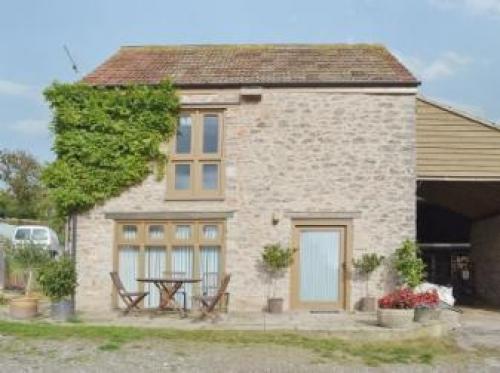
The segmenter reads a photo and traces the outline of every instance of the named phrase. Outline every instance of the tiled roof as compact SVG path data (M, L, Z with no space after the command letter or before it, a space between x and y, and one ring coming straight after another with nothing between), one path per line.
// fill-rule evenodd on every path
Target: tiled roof
M155 84L166 78L170 78L178 87L229 86L247 86L251 85L270 86L381 86L389 85L404 86L415 86L420 84L411 73L384 47L379 45L352 44L307 45L284 44L280 45L196 45L123 47L95 70L84 78L84 82L94 85L112 86L136 83L145 84Z

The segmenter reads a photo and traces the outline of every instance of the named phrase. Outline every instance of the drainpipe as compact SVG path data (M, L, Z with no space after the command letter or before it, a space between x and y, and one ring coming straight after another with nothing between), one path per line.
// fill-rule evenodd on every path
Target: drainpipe
M70 252L70 256L72 261L76 266L76 249L77 227L77 214L73 213L70 218L71 222L71 233ZM75 291L71 296L71 303L72 311L75 312Z

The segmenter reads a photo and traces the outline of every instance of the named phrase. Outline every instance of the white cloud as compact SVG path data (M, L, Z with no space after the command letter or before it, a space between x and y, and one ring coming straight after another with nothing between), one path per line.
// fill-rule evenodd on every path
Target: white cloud
M29 96L33 94L33 88L30 86L11 81L5 80L0 80L0 95L17 96Z
M49 125L50 119L22 119L24 120L19 120L7 126L11 130L25 135L32 136L49 135Z
M450 9L461 8L468 11L472 12L476 14L482 14L500 16L500 0L429 0L430 4L434 6L438 7L442 9Z
M472 59L454 52L449 51L442 54L433 60L429 61L425 61L417 57L405 56L399 53L398 56L405 65L425 83L427 82L450 77L457 74L473 61Z

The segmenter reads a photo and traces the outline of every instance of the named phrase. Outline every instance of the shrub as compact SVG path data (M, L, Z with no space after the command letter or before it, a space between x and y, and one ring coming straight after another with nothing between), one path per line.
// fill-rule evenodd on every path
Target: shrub
M37 271L44 267L51 259L49 253L43 247L32 242L28 242L21 245L14 246L13 244L8 244L6 251L6 256L9 268L16 272L22 273L26 280L25 293L26 297L30 295L32 290L33 282L34 277Z
M419 249L415 241L405 240L400 247L396 250L393 263L403 283L412 288L414 288L422 283L424 277L425 265L422 259L418 256L419 252Z
M284 270L290 266L293 262L293 255L295 250L291 248L284 248L278 243L266 245L262 254L262 260L265 266L269 276L272 287L272 296L275 297L277 279L283 274Z
M42 288L42 290L46 296L50 297L53 301L57 301L71 295L74 291L77 285L77 277L74 263L68 256L64 256L58 260L54 260L42 268L39 272L38 277L38 281Z
M353 265L362 275L369 276L377 267L381 265L382 261L384 260L384 256L380 256L375 253L369 254L363 254L361 258L357 260L353 260Z
M402 288L404 289L399 289L391 293L386 295L378 300L379 308L384 309L412 309L416 307L417 298L412 289L408 288Z

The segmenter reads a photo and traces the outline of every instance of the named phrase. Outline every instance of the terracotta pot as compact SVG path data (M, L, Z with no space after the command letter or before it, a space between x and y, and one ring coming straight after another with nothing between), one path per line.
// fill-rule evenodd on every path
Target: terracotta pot
M34 297L23 297L19 298L15 298L10 301L9 312L11 317L17 319L29 319L35 317L38 313L38 305L39 299Z
M379 308L377 312L377 320L379 325L390 328L406 328L411 327L414 319L414 309L385 309Z
M281 298L269 298L268 301L268 312L274 314L278 314L283 312L283 299Z
M433 320L438 320L440 316L440 311L439 309L429 308L419 307L421 308L416 308L414 311L414 321L417 322L424 323Z
M377 299L374 297L364 297L361 299L360 306L360 310L364 312L375 312L377 309Z

